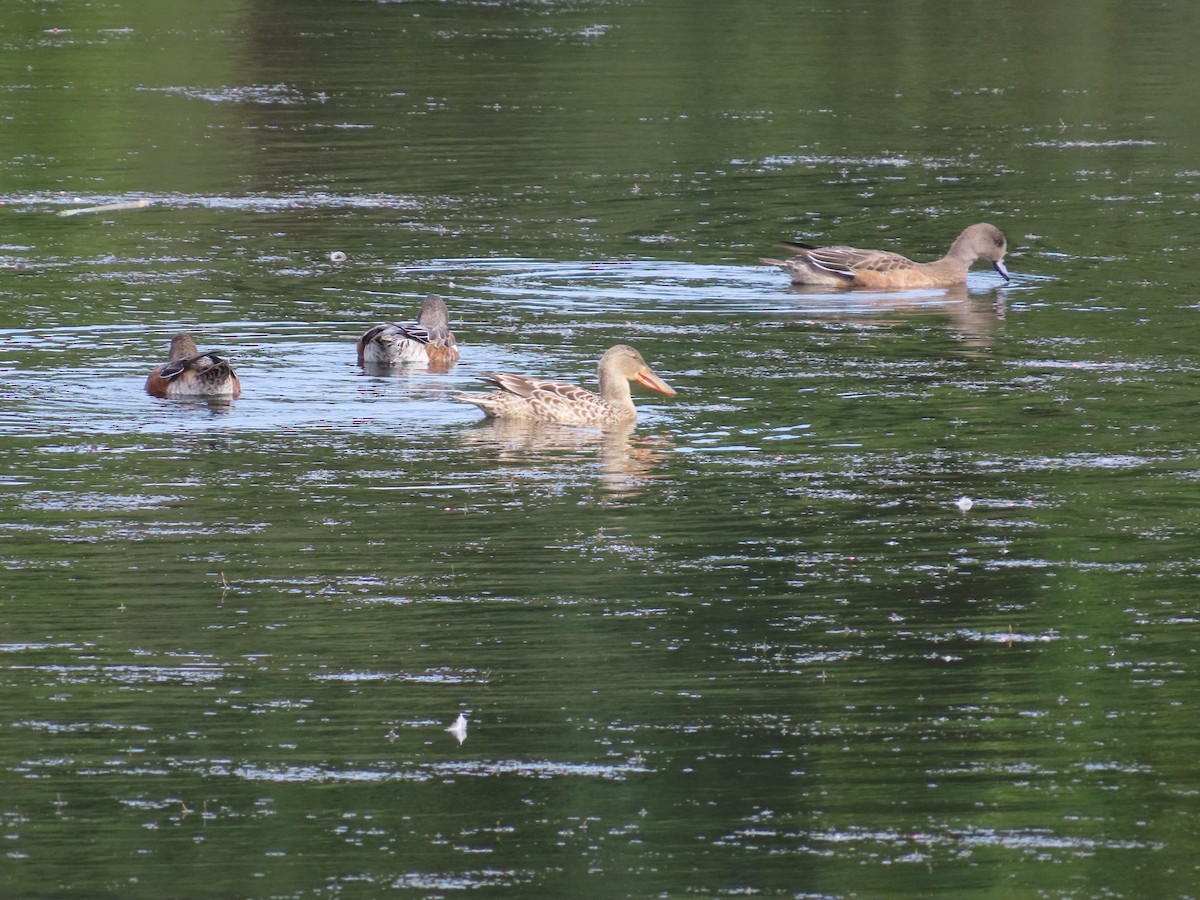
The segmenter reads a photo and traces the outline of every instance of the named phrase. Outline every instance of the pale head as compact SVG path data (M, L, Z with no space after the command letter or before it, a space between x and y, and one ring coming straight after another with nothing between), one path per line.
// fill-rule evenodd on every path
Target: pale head
M638 351L627 345L616 345L605 352L599 363L599 374L602 382L609 376L616 376L628 381L635 381L647 388L667 396L675 396L676 391L655 374Z
M971 262L977 259L983 259L991 262L995 270L1007 280L1011 279L1002 261L1007 251L1006 240L1002 232L992 224L980 223L971 226L964 230L956 240L950 251L950 255L965 258L969 257Z

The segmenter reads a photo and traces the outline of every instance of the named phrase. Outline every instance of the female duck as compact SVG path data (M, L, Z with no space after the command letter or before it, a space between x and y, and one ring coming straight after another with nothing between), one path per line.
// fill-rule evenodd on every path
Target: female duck
M979 259L987 260L1006 281L1009 275L1002 261L1006 251L1006 238L995 226L981 223L968 227L958 236L943 259L927 263L917 263L897 253L840 246L818 247L801 243L783 244L798 254L789 260L763 259L764 263L779 266L789 273L794 284L885 289L945 288L965 283L969 269Z
M167 363L154 367L149 374L145 383L145 391L154 396L164 398L209 397L221 397L236 398L240 393L240 381L229 363L218 355L216 351L199 352L195 342L189 334L181 332L175 335L172 340Z
M631 396L630 382L635 381L666 396L674 396L677 392L654 373L637 350L627 345L617 345L605 352L598 365L600 395L570 384L537 380L526 376L504 373L479 375L481 380L498 388L496 392L484 395L462 394L455 399L477 405L488 417L526 420L570 425L601 426L634 421L638 415Z
M459 360L460 356L454 336L450 330L448 311L444 301L438 296L430 295L423 301L416 324L384 323L371 328L357 342L358 365L393 366L416 363L446 368Z

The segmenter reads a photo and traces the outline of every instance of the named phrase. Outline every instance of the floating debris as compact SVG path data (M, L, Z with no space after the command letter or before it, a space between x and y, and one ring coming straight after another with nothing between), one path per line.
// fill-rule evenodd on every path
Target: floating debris
M962 496L955 501L955 504L959 510L965 513L969 511L973 508L974 502L970 497Z
M468 723L464 714L460 713L455 721L448 727L445 730L456 738L460 746L466 739L467 735Z
M144 199L133 201L126 201L60 211L58 215L62 217L69 217L86 214L95 213L120 211L145 208L151 205L151 201Z
M343 263L347 261L348 257L346 253L340 250L336 250L329 253L329 260L333 263Z

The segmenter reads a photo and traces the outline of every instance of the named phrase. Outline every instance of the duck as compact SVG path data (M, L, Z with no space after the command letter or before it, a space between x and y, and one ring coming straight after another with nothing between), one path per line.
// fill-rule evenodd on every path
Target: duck
M437 367L448 368L460 359L460 352L449 326L449 314L444 299L435 295L428 295L422 303L416 324L383 323L375 326L362 335L357 344L358 365L393 366L415 363L421 363Z
M777 266L788 272L794 284L889 289L944 288L965 283L969 269L978 259L988 260L1005 281L1012 280L1003 262L1007 247L1003 233L992 224L980 223L968 227L960 233L942 259L927 263L917 263L895 252L839 246L821 247L803 243L784 243L798 255L788 260L762 259L764 263Z
M191 335L181 331L172 338L167 362L154 367L149 373L145 383L145 389L150 395L161 398L218 397L236 398L240 393L240 381L229 362L218 355L218 351L199 352Z
M483 373L478 376L479 380L500 389L490 394L461 394L455 399L478 406L488 418L515 419L570 425L602 426L633 422L637 416L631 393L630 382L635 381L647 388L669 397L677 393L652 370L638 351L630 346L619 343L603 353L598 365L599 395L573 384L539 380L525 376L506 373Z

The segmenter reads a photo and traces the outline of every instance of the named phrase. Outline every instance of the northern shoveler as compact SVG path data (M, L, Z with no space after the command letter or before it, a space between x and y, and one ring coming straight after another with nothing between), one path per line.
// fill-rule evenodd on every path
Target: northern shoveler
M1004 235L995 226L980 223L968 227L958 236L943 259L928 263L917 263L897 253L840 246L819 247L801 243L785 243L798 254L789 260L762 259L764 263L781 267L788 272L795 284L892 289L939 288L965 283L969 268L979 259L989 260L997 272L1007 281L1010 277L1002 261L1007 249Z
M223 397L236 398L240 392L240 381L228 361L220 357L216 351L199 352L195 342L189 334L181 332L175 335L172 340L167 363L154 367L149 374L145 383L145 390L153 396L165 398L208 397Z
M383 323L368 330L357 342L358 365L392 366L421 363L436 367L448 367L459 360L460 356L454 336L450 330L448 310L442 298L431 294L423 301L416 324Z
M484 373L478 378L500 390L489 394L460 394L456 399L476 405L489 417L533 420L560 424L598 426L636 420L637 412L632 400L630 382L635 381L666 396L674 396L677 392L654 373L637 350L627 345L616 345L605 352L598 365L600 395L575 385L537 380L526 376L503 373Z

